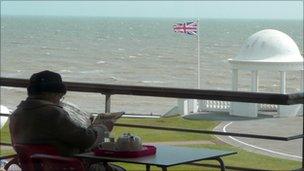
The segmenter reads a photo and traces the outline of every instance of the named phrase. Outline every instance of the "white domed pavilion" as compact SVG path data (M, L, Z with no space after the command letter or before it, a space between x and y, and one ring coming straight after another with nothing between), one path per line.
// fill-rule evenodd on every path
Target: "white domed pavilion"
M239 53L232 59L228 60L231 65L232 75L232 91L238 91L238 75L239 71L251 71L251 76L250 91L255 92L259 92L259 75L258 77L259 71L274 72L280 72L280 94L286 94L286 73L292 71L297 71L301 72L301 80L299 84L300 90L302 93L304 90L304 83L303 58L296 43L286 34L280 31L271 29L267 29L258 32L249 37L246 42L242 47ZM298 114L303 115L303 105L279 105L257 104L253 103L231 102L208 100L200 100L196 104L195 100L183 99L179 99L177 111L183 115L183 116L199 114L201 112L228 112L232 115L250 117L257 117L258 112L272 111L276 111L280 117L287 117L294 116ZM175 112L170 111L164 115L169 115Z
M286 93L286 71L301 71L301 81L300 90L303 91L303 58L296 43L286 34L280 31L271 29L267 29L258 32L249 37L246 43L242 47L240 51L235 58L229 60L232 70L232 90L238 91L237 82L238 84L238 70L244 70L251 71L251 92L258 92L258 70L271 71L276 71L280 72L281 79L280 82L280 93ZM257 104L249 103L244 103L232 102L230 109L230 114L234 115L252 117L256 117L258 112ZM300 111L300 105L284 106L283 105L278 107L278 113L281 117L295 115Z

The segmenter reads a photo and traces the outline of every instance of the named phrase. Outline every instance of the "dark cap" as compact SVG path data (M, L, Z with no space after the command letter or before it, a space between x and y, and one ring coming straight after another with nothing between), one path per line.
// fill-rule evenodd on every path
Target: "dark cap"
M50 92L61 93L65 94L67 90L66 91L66 87L63 83L60 74L46 70L46 71L39 72L34 74L31 76L29 85L27 88L29 96L30 95L41 94L39 93L46 92Z

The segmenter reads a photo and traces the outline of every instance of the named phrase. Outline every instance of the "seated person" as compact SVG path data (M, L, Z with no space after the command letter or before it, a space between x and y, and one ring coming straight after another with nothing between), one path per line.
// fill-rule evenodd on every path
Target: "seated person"
M41 144L50 145L56 148L61 156L69 156L86 151L96 145L97 141L103 138L106 131L111 131L113 128L113 123L109 120L102 123L104 124L98 124L92 125L87 128L81 127L72 121L69 115L59 104L60 100L66 93L66 87L63 83L60 74L49 71L41 71L43 72L36 73L31 76L29 86L27 87L28 97L17 106L17 108L10 117L10 121L9 125L12 142L19 144ZM89 162L84 162L84 165L90 170L96 170L96 165L90 169ZM119 168L111 165L112 170L120 170ZM98 169L102 171L106 169Z

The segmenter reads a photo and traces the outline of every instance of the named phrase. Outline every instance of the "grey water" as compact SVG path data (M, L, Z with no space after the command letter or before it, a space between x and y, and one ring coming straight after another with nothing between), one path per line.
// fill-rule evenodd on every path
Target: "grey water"
M136 85L187 88L197 88L197 40L195 36L190 36L173 32L172 27L176 22L189 21L185 19L137 18L70 17L53 17L1 16L1 77L29 78L31 74L47 69L60 73L65 81L127 85ZM200 80L202 89L231 90L231 70L228 60L236 55L249 36L263 29L277 29L289 35L297 44L301 52L303 52L303 22L299 20L274 20L200 19L200 66ZM150 113L163 114L176 105L176 99L163 98L114 95L112 99L112 111L124 111L128 113ZM100 94L69 92L65 97L71 102L87 112L104 112L104 97ZM280 78L279 72L272 72L260 71L259 90L265 92L279 92ZM13 109L26 95L25 89L1 87L1 103ZM300 72L287 72L287 93L300 91ZM240 71L240 90L249 90L250 82L250 71Z

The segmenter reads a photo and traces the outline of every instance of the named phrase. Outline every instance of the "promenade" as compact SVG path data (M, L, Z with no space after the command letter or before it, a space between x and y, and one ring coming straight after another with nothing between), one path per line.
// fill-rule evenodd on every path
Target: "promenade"
M214 128L214 131L255 134L277 136L283 137L287 137L302 134L303 126L303 120L302 116L286 118L280 118L275 115L274 116L266 115L261 115L257 118L249 118L233 116L229 116L228 113L203 113L195 115L185 117L191 119L224 120L218 126ZM215 136L222 141L231 145L244 149L248 151L285 159L301 161L302 159L302 139L293 140L289 141L280 141L259 139L238 137L224 136Z

